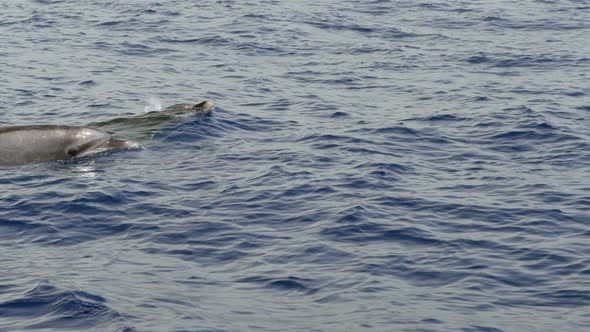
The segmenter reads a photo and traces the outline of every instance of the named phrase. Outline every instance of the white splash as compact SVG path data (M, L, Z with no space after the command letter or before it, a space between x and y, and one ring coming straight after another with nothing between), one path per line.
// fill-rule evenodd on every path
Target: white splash
M146 101L147 105L144 108L144 112L146 113L154 111L160 111L162 110L162 106L161 101L157 98L152 96L147 100Z

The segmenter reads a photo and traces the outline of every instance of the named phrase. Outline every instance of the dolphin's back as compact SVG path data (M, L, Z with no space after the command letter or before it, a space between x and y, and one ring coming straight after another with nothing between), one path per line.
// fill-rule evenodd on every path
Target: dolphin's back
M61 160L74 157L90 147L102 144L108 141L110 136L102 131L84 127L57 125L32 125L30 126L17 126L0 128L0 165L16 165L53 160Z

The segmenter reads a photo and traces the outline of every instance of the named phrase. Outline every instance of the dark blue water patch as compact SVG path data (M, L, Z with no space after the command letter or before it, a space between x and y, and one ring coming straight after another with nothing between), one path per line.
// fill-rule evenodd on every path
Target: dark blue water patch
M330 118L335 118L333 119L348 117L350 113L338 111L333 113L330 116Z
M555 228L558 222L583 223L581 215L565 213L561 211L550 209L524 209L496 208L489 206L484 206L461 204L452 204L409 197L398 196L396 197L383 197L372 199L371 202L388 209L395 207L399 211L413 211L417 209L423 213L429 213L433 216L442 217L453 222L447 226L454 228L459 226L462 231L474 230L513 233L527 233L543 235L563 236L572 233L572 229ZM539 221L551 221L540 225L526 224ZM447 223L439 222L438 226L441 227Z
M445 287L455 283L459 282L465 278L469 277L471 273L461 271L443 270L438 271L434 270L422 270L414 268L408 268L408 269L394 272L397 276L403 278L414 285L420 287L433 287L431 288Z
M492 240L476 240L470 239L463 238L450 241L450 242L462 250L480 250L485 247L485 250L489 250L497 252L514 250L511 246L504 245L496 241ZM487 269L489 266L481 263L477 264L468 265L467 269L474 269L478 270L483 269ZM475 225L474 228L480 228L479 226Z
M82 81L79 83L78 84L82 86L91 87L98 85L98 83L92 80L84 80L86 81Z
M402 52L402 49L400 48L394 50L390 49L381 48L373 47L364 47L360 48L355 48L347 51L350 53L348 54L362 56L364 55L377 53L384 54L392 54L395 52Z
M34 0L35 3L44 4L56 4L66 2L62 0Z
M499 133L491 133L488 135L482 137L491 140L494 144L498 144L504 141L515 142L520 140L528 142L534 142L547 141L553 143L575 140L580 139L574 136L562 133L554 133L546 131L542 128L539 130L512 130L507 132Z
M365 27L357 25L337 25L325 23L324 22L310 21L311 22L306 22L306 23L318 28L322 29L331 30L346 30L363 33L365 34L374 32L378 29L375 28Z
M159 14L163 15L167 17L176 18L184 15L181 11L172 10L168 8L168 7L159 3L152 3L151 6L156 7L157 7L157 10L153 9L147 9L142 11L141 14L147 14L152 15Z
M223 137L225 132L235 126L243 130L247 130L250 128L246 125L243 125L238 122L218 120L210 118L210 115L198 115L190 118L183 122L163 127L160 131L156 132L153 137L155 141L184 143L194 143L192 145L193 149L198 149L201 147L196 143L202 140L208 140ZM154 149L153 143L151 148Z
M370 176L374 176L380 178L386 178L390 180L400 180L404 175L409 174L415 172L415 168L409 165L404 165L393 163L382 163L366 162L355 166L355 169L364 170L368 171Z
M442 324L443 322L441 320L433 318L429 318L428 319L424 319L420 322L422 323L427 324Z
M38 237L55 236L59 231L58 229L45 223L30 221L20 218L24 217L10 218L0 217L0 228L2 235L0 235L0 240L12 240L17 239L22 240L38 238Z
M572 92L567 92L563 93L564 95L572 97L582 97L587 95L586 93L579 91L574 91Z
M190 131L195 132L189 128L198 125L199 131L203 133L203 136L210 135L213 137L220 136L225 133L248 132L256 133L267 132L277 132L283 129L297 127L298 123L294 121L286 120L277 120L268 118L264 118L245 113L227 112L221 108L217 107L213 113L192 116L185 121L181 122L175 131L181 133ZM281 102L266 104L269 108L286 107L289 105Z
M589 61L585 58L575 58L569 55L557 57L553 55L549 54L521 55L512 55L498 56L494 57L490 55L483 54L479 54L467 58L465 61L472 64L489 64L494 67L501 68L535 67L548 67L557 65L569 67L568 66L574 67L579 65L583 62Z
M307 20L303 20L303 22L319 29L337 32L355 32L368 37L378 37L387 40L398 40L407 38L424 37L429 37L433 35L422 34L422 35L414 33L406 32L401 29L387 26L366 26L349 22L351 21L345 22L347 18L343 18L342 22L337 23L333 21L329 22L322 20L311 21Z
M501 21L505 20L504 18L497 16L484 16L483 18L482 16L482 21L490 22L491 21Z
M527 56L521 56L515 59L501 59L496 61L495 64L496 67L518 67L531 66L548 65L552 65L552 63L556 61L556 59L539 57Z
M135 19L130 19L126 21L111 21L103 22L96 24L96 26L101 27L112 27L130 24L133 24L138 21Z
M390 126L388 127L376 128L372 130L371 131L372 134L381 134L396 135L402 137L409 137L407 136L414 137L419 136L419 132L417 130L404 126Z
M112 326L114 322L123 322L123 316L108 306L106 299L100 296L81 291L61 289L54 286L44 281L17 298L0 303L0 317L18 324L25 329L74 329L78 330L101 327ZM34 323L25 323L28 321L37 321Z
M470 57L469 57L466 61L473 64L487 63L492 61L493 60L484 55L478 55Z
M440 2L437 3L431 2L427 3L420 3L415 6L419 7L421 9L436 11L450 12L460 10L471 11L471 10L464 8L456 8L451 5L453 4L451 4Z
M537 144L529 144L533 142L555 146L555 144L578 144L582 142L582 138L577 135L572 133L566 128L557 126L549 121L539 112L529 108L512 108L510 109L505 109L501 112L488 114L488 115L468 120L473 126L474 130L469 130L470 136L468 139L471 142L478 142L488 144L494 148L507 151L511 149L515 151L522 151L537 148ZM458 138L461 142L466 138ZM483 130L481 129L489 127L489 129Z
M354 259L354 255L346 251L337 249L323 244L314 244L312 245L306 246L280 256L268 258L270 263L279 263L286 260L291 261L298 261L313 264L320 264L328 268L328 266L336 266L343 263L349 262Z
M119 44L115 44L101 41L93 43L93 47L98 50L102 50L108 52L114 52L121 55L130 56L138 56L147 57L162 56L172 54L178 51L172 49L159 47L155 47L145 44L124 42Z
M471 100L475 102L488 102L493 100L494 99L487 96L476 96L478 97L473 97Z
M494 273L478 272L472 279L482 279L482 282L489 282L488 287L493 288L503 287L506 286L512 288L528 289L533 289L536 287L541 287L545 284L549 283L551 279L546 277L540 277L535 274L523 272L516 272L512 270L504 269L500 269ZM502 304L497 302L494 304Z
M281 292L294 292L301 293L307 295L315 293L318 289L312 286L317 285L317 281L310 279L305 279L292 276L284 278L255 277L244 277L236 281L240 283L254 284L258 284L265 288Z
M33 23L33 26L37 28L45 28L53 26L56 22L57 21L49 19L46 14L45 15L39 12L33 12L33 13L28 19L18 22L21 23Z
M525 300L517 296L503 298L494 302L495 305L515 308L522 307L536 307L538 308L560 306L562 305L571 309L578 308L583 308L587 306L589 293L586 289L560 289L550 292L539 292L532 289L526 293L530 296ZM526 292L522 291L517 293L524 293Z
M234 44L233 40L217 35L210 35L197 38L175 38L155 37L151 39L157 43L185 44L195 44L209 46L215 46L219 47L230 46Z
M279 195L277 195L277 198L291 198L306 195L310 195L313 193L317 192L317 188L315 186L308 184L302 184L304 185L299 185L292 188L286 190L282 193Z
M134 44L125 42L121 44L114 47L117 51L117 52L123 55L136 56L158 56L170 54L176 52L176 50L166 48L154 47L142 44Z
M287 54L288 50L279 46L275 44L272 44L260 42L242 42L240 43L235 43L234 48L244 54L250 56L279 56L283 54Z
M389 0L380 0L374 1L368 0L370 1L358 1L362 5L357 5L350 7L339 8L342 11L351 11L351 12L367 14L373 16L377 16L390 15L394 14L398 12L398 8L391 5Z
M535 305L540 306L546 306L550 307L559 306L566 306L572 308L582 307L586 307L590 300L590 292L586 289L581 288L579 289L560 289L550 293L544 292L540 292L534 296L540 301Z
M151 239L154 243L167 244L190 244L194 245L199 244L206 244L205 242L213 236L215 242L210 244L221 246L226 244L226 239L231 232L235 231L235 227L227 224L202 221L197 225L195 225L188 230L180 233L178 232L164 232L154 235ZM227 241L232 242L235 238L230 237Z
M473 325L471 326L462 328L461 331L468 332L504 332L504 330L493 327L483 326L477 325Z
M99 238L140 233L146 231L146 225L139 223L126 223L126 216L144 209L144 205L138 204L130 208L128 213L110 214L106 212L110 206L128 206L134 201L127 198L132 194L123 192L112 195L101 192L91 192L79 198L52 196L51 193L39 195L41 200L46 200L46 203L31 203L26 200L20 200L7 207L11 209L18 208L21 212L17 215L12 215L10 219L3 217L5 209L0 209L0 226L7 236L12 236L20 241L31 241L40 245L57 245L61 246L72 245L93 240ZM166 209L165 207L149 206L154 215L160 215L163 219L169 216L184 217L177 209ZM46 214L42 221L36 220L40 214L50 209L51 213ZM64 214L70 218L63 218Z
M585 21L581 20L573 20L570 22L565 22L551 18L547 18L538 20L516 20L508 18L495 20L488 20L486 21L489 25L508 30L515 30L540 32L545 31L563 31L580 30L588 28L589 24Z
M151 9L142 10L141 13L144 14L150 15L155 14L159 13L158 12L157 10L153 9L149 8Z
M427 231L412 227L406 228L395 228L373 221L370 213L366 212L359 214L358 210L351 214L347 214L337 219L335 224L341 224L344 222L349 225L345 225L334 227L325 227L321 232L322 235L335 241L341 241L358 243L369 242L382 241L395 243L406 246L432 246L449 245L443 241L434 238Z
M445 121L452 122L459 122L468 120L469 118L451 114L436 114L429 116L422 119L409 119L404 121L419 120L420 120L428 122L447 122Z
M307 135L297 140L300 142L312 142L316 143L327 142L355 143L355 144L362 143L372 143L372 141L365 139L349 136L329 134L321 134L316 133Z
M241 260L249 256L245 251L232 249L224 249L212 248L196 247L192 246L192 247L181 249L172 249L150 248L146 248L142 249L143 252L150 255L158 255L166 257L176 258L205 265L210 264L218 264L222 263L224 264Z

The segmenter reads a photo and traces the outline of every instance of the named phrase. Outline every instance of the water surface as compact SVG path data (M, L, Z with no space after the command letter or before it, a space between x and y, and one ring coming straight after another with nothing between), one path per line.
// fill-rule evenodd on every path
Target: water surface
M0 125L59 123L76 125L135 115L181 102L215 101L217 107L211 116L196 116L164 127L141 151L73 161L0 168L0 331L279 331L581 331L590 327L590 138L588 134L590 105L590 1L268 1L248 2L226 1L36 1L12 1L0 7Z

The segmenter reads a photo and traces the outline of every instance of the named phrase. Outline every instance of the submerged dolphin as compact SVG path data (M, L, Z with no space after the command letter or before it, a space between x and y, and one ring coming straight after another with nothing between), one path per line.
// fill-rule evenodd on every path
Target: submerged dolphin
M63 160L90 155L113 150L137 150L142 148L137 142L112 138L108 132L119 132L126 136L136 136L140 138L148 138L165 123L195 113L208 113L214 108L213 103L206 101L195 105L187 104L178 104L169 107L160 112L150 112L139 116L128 118L120 118L104 122L93 123L88 126L47 125L34 125L16 126L0 128L0 166L9 166L48 161Z
M207 114L211 112L215 106L211 101L204 101L196 104L177 104L167 107L160 111L154 111L136 116L125 118L117 118L102 122L96 122L88 124L88 126L100 128L110 133L122 136L134 140L143 140L150 139L152 135L159 131L162 126L189 116L197 114Z

